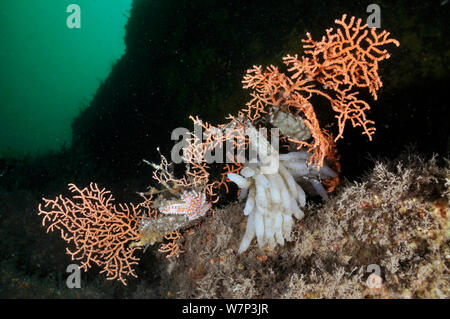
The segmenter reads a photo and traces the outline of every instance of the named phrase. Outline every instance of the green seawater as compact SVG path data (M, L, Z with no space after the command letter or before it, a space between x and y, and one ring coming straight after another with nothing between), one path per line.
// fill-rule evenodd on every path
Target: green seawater
M98 87L108 75L113 65L125 52L124 35L132 0L47 0L43 1L21 0L1 0L0 6L0 156L14 156L60 149L64 145L69 146L71 142L71 121L90 102ZM80 9L80 28L69 28L66 21L73 11L66 12L68 6L74 2Z

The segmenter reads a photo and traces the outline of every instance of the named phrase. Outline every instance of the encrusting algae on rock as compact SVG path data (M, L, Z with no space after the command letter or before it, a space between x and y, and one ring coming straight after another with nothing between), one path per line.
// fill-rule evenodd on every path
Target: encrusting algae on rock
M427 161L410 154L394 161L377 162L374 168L358 183L344 183L324 204L311 204L304 207L305 217L292 226L292 242L272 249L256 247L252 242L246 253L238 254L239 242L245 231L245 217L241 214L244 204L234 203L216 211L214 218L204 223L194 236L187 236L185 244L186 252L171 271L170 288L181 298L447 298L450 294L450 246L449 199L450 183L446 182L450 177L450 160L445 164L437 164L437 158ZM208 237L213 239L209 243L204 239Z

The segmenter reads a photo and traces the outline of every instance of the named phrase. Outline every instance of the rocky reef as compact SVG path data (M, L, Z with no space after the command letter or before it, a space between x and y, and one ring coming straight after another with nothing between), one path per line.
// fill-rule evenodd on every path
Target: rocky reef
M188 298L447 298L450 294L450 225L449 221L450 169L448 160L444 166L438 166L436 157L426 161L416 155L406 155L394 161L377 161L374 167L358 182L345 182L327 202L306 205L304 218L294 224L292 241L274 249L258 248L255 241L244 254L238 254L238 248L245 231L246 218L243 214L243 203L236 202L216 212L215 216L204 223L186 238L184 255L178 259L167 261L168 292L175 297Z

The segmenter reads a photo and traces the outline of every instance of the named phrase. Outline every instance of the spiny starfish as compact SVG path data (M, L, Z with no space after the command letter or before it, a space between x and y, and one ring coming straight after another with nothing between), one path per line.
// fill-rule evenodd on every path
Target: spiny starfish
M207 211L211 208L211 203L206 201L206 195L203 193L199 193L195 191L184 191L181 196L181 200L185 203L179 203L166 206L159 207L160 212L164 214L177 214L186 215L189 220L193 220L205 215Z

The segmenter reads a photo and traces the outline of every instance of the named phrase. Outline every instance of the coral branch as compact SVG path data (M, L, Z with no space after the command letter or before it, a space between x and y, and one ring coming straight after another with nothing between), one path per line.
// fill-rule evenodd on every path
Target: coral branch
M54 200L44 199L45 206L39 205L39 215L43 215L42 225L47 227L47 232L59 230L61 236L66 242L74 244L74 248L66 250L73 260L81 261L81 269L86 271L93 263L103 268L101 273L105 272L108 280L117 279L126 285L125 277L130 275L136 277L133 268L138 262L139 258L135 257L133 252L140 247L132 247L131 243L139 239L139 234L137 229L138 219L142 214L141 210L133 205L122 204L118 206L113 205L114 200L110 192L99 188L94 182L88 187L80 189L75 184L69 184L70 191L75 194L73 200L59 196Z
M287 65L290 76L281 73L276 66L271 65L264 70L259 66L254 66L248 70L242 82L244 88L254 90L251 94L252 99L246 104L247 108L243 111L253 123L270 110L289 112L302 117L305 126L309 128L314 141L310 142L290 137L290 141L296 143L299 150L306 146L308 152L314 152L310 160L320 167L323 163L324 158L333 153L333 144L330 139L321 128L310 99L314 94L328 101L338 120L338 133L334 141L342 138L345 125L349 120L353 127L361 126L370 141L376 129L372 126L374 122L367 119L365 112L371 108L368 103L358 98L356 89L367 88L376 101L377 91L382 85L381 79L378 73L378 63L390 57L386 50L380 47L389 44L400 45L397 40L389 38L389 33L385 31L378 33L375 28L369 29L366 24L362 25L362 20L353 17L347 22L345 13L341 19L336 19L337 29L329 28L320 41L314 41L307 32L306 39L302 39L305 56L301 57L289 55L283 57L283 62Z

